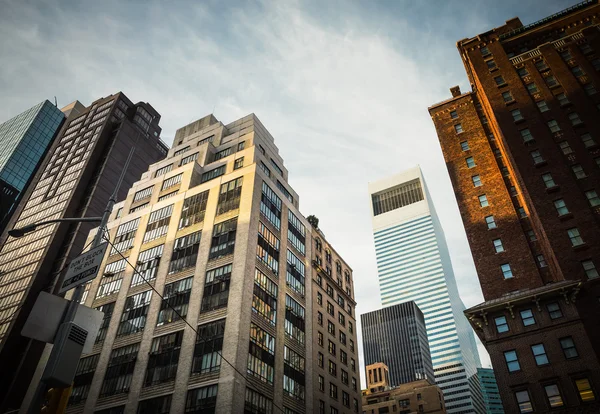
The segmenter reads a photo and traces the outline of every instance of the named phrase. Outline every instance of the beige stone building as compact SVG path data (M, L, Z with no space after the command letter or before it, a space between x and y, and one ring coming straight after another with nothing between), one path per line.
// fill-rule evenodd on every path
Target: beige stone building
M444 405L443 395L440 388L426 380L421 380L403 384L392 389L389 385L389 371L387 366L383 363L377 363L366 366L367 388L362 391L362 410L363 414L379 414L390 413L407 414L420 413L443 414L447 412Z
M80 361L68 412L123 413L352 413L360 411L352 274L351 270L327 243L319 230L311 225L299 211L299 197L287 182L288 174L271 135L253 114L225 126L210 115L179 129L167 157L152 166L130 190L126 199L115 206L108 229L111 242L100 275L86 287L85 304L103 311L105 317L92 352ZM315 356L322 352L325 364L337 363L337 371L324 371ZM318 391L319 374L327 380L327 392ZM334 324L335 335L326 330L329 322ZM323 314L323 327L318 323L317 314Z

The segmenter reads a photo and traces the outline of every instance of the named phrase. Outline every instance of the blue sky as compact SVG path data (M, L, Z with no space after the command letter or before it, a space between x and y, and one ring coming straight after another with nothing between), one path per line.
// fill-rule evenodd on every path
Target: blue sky
M468 91L467 79L455 43L501 25L516 15L526 25L578 2L569 0L488 0L308 1L198 2L170 1L41 1L0 0L0 123L45 99L57 99L60 107L76 99L87 105L100 97L122 90L132 101L149 101L162 115L163 139L170 144L176 129L211 112L225 124L254 111L274 137L289 171L290 183L300 195L300 208L304 215L316 214L328 238L353 268L360 314L380 307L367 189L366 184L420 163L446 234L461 295L467 307L482 302L481 292L447 172L427 107L450 96L448 88L457 84ZM484 366L490 362L482 351Z

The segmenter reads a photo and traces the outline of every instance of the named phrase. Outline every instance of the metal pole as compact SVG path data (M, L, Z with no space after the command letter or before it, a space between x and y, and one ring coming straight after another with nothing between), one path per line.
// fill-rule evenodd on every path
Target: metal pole
M94 248L101 244L102 240L102 236L105 230L109 217L116 202L117 195L131 160L135 151L135 147L132 147L119 178L105 208L96 234L90 248ZM76 287L62 319L61 325L74 321L75 316L80 300L83 295L85 288L85 283ZM42 380L40 380L28 411L28 414L34 414L39 413L40 408L38 405L44 389L44 385ZM60 348L59 344L55 344L49 357L49 362L60 354ZM41 378L45 378L45 371ZM52 364L47 363L47 367Z

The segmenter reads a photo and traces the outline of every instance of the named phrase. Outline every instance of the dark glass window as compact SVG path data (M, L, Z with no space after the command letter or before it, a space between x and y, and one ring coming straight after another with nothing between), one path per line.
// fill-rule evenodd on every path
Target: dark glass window
M257 258L265 264L277 275L279 267L280 241L262 222L259 222L257 250Z
M169 414L170 410L172 395L167 395L163 396L145 400L139 402L137 412L137 414Z
M149 220L146 229L146 233L144 234L143 243L145 243L163 236L167 233L173 209L173 205L169 205L158 210L154 211L150 214Z
M173 251L169 265L169 275L191 267L195 267L196 263L202 231L198 231L175 239Z
M236 179L223 184L220 186L220 190L217 207L217 215L225 213L239 208L241 194L242 188L243 176Z
M190 226L194 224L202 222L204 220L209 191L206 191L187 198L184 201L179 225L179 229Z
M136 265L136 271L132 278L131 287L139 285L148 281L154 280L156 278L157 272L163 252L164 245L160 245L143 251L139 253Z
M209 171L203 173L201 177L201 183L203 183L209 181L225 174L226 165L222 165L222 166L216 168Z
M185 413L188 414L214 414L216 411L216 405L218 390L218 384L208 386L194 389L188 391L186 400Z
M159 337L153 339L150 350L144 386L149 386L161 383L175 380L183 335L183 330Z
M288 209L288 239L292 245L297 250L303 255L305 254L306 231L305 227L299 219Z
M244 414L273 414L273 401L256 391L255 391L247 386L246 390L244 410Z
M209 259L213 259L230 254L233 254L235 245L235 241L237 226L237 217L214 225L209 255Z
M128 393L132 380L139 347L139 343L134 344L114 349L111 352L106 372L100 392L100 397L124 393Z
M286 283L287 286L301 295L304 295L305 291L305 266L303 261L302 261L288 249L287 252L287 260Z
M283 184L278 180L277 181L277 186L278 188L290 202L294 202L293 196L291 194Z
M226 319L222 319L217 321L201 325L198 328L192 366L192 373L206 373L219 371L221 363L221 352L223 344L223 339Z
M201 307L201 311L207 311L226 307L228 303L229 290L232 267L232 265L230 264L218 268L207 271L206 276Z
M249 352L247 367L248 374L252 375L261 380L273 385L274 375L275 353L275 338L253 323L251 323L250 333Z
M272 325L276 325L277 295L277 285L273 282L263 273L259 270L255 268L255 278L252 308L254 312L256 312L266 318Z
M69 400L69 404L76 404L86 400L98 362L100 354L96 354L88 357L81 358L78 363L73 381L73 388Z
M283 383L284 390L289 396L303 401L305 397L305 359L300 355L286 346L284 346L284 374Z
M99 329L95 342L98 343L102 342L105 339L113 312L114 312L115 302L111 302L96 308L96 310L104 313L102 322Z
M288 295L286 295L285 329L285 334L296 340L301 344L304 344L305 338L305 309L297 302Z
M124 252L132 248L133 246L135 235L139 224L140 218L138 218L120 225L119 225L113 244L110 255L116 254L119 252Z
M193 281L193 277L189 277L165 285L160 310L158 315L157 326L163 325L185 318L187 314L190 298Z
M131 296L127 297L119 326L117 332L117 337L143 331L146 323L146 319L152 294L152 290L150 290Z
M266 217L269 222L275 226L275 228L279 230L281 226L281 215L282 201L264 181L262 185L262 190L260 210L262 214Z

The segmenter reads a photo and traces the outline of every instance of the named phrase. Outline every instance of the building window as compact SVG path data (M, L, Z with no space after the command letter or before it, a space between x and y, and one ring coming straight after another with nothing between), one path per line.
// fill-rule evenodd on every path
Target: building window
M201 374L218 371L220 370L221 360L221 352L223 344L223 340L226 320L223 319L198 326L192 364L192 373L201 373Z
M506 83L503 77L501 76L495 76L494 79L495 83L499 86L505 85Z
M299 400L304 401L305 395L305 360L303 357L286 346L284 346L284 368L283 385L284 391L290 396Z
M556 184L552 177L551 173L545 173L541 175L546 188L551 188L556 186Z
M493 215L485 217L485 219L487 226L488 229L493 229L497 228L497 226Z
M496 68L496 64L494 60L492 59L490 59L486 61L487 66L489 70L492 70Z
M323 297L321 293L319 292L317 292L317 301L318 305L322 306L323 302Z
M201 307L201 311L208 311L226 307L228 303L228 299L232 265L229 264L206 272L206 276Z
M287 251L286 274L286 285L291 289L304 296L305 292L305 266L303 261L302 261L288 249Z
M126 259L122 259L106 265L104 271L96 296L97 299L103 297L108 296L117 292L120 291L123 275L127 265Z
M133 375L140 343L134 344L114 349L111 351L106 371L100 391L100 397L104 397L124 393L128 393L133 377Z
M554 205L557 211L559 216L561 216L569 213L569 211L563 199L559 199L554 201Z
M213 162L224 158L232 154L233 152L233 147L229 147L215 153L213 157Z
M535 140L534 139L529 129L528 128L524 128L526 129L520 130L520 133L524 143L526 144L531 142Z
M583 85L583 88L587 95L590 96L594 95L598 92L597 91L595 88L594 84L590 83Z
M518 207L517 211L518 213L520 218L526 218L527 216L527 214L524 208L522 207Z
M536 344L531 346L531 349L534 356L535 361L538 366L549 364L549 361L543 344Z
M532 413L533 411L533 406L531 402L529 392L526 390L521 391L515 392L515 394L517 401L519 407L520 413Z
M173 251L169 265L169 269L168 273L171 274L181 271L188 268L194 267L196 264L200 241L201 239L201 230L175 239Z
M209 260L221 257L226 255L233 254L235 246L235 242L237 226L237 217L214 225L209 256Z
M573 247L578 246L584 244L584 242L582 238L578 229L579 228L572 228L567 230L568 235Z
M173 209L173 204L162 208L152 212L150 215L145 234L144 233L143 243L146 243L150 241L154 240L163 236L167 233Z
M545 100L541 100L543 101L539 101L536 103L540 112L542 113L550 110Z
M338 322L339 322L341 326L345 326L345 317L343 313L342 312L338 312Z
M455 119L458 118L457 111L454 110L450 112L451 119Z
M324 391L325 387L324 382L325 384L324 377L320 375L319 374L318 379L319 391ZM322 401L319 402L322 403Z
M193 281L193 276L185 279L179 280L165 285L160 310L158 315L157 326L161 326L185 318L187 315Z
M595 190L590 190L585 192L586 197L591 207L594 207L600 205L600 198L598 194Z
M481 179L479 175L474 175L476 176L472 176L472 180L473 184L474 187L478 187L482 185Z
M269 168L263 163L265 162L260 161L259 166L261 170L265 173L267 177L271 177L271 173Z
M541 60L537 60L539 61L535 62L535 67L541 72L549 69L549 68L544 60L543 59Z
M69 398L69 404L76 404L85 401L87 398L94 374L99 360L100 354L96 354L88 357L81 358L78 363L73 381L73 386L71 394Z
M561 129L556 120L551 120L547 122L547 124L551 132L554 133L561 131Z
M538 92L540 92L539 91L535 83L530 83L525 86L530 94L534 94Z
M485 46L480 49L482 56L485 56L490 54L490 52L487 46Z
M170 164L166 166L158 169L156 170L155 177L158 177L164 175L172 170L173 166L173 164Z
M582 143L583 143L585 148L589 148L595 146L596 144L596 142L589 133L586 133L581 136Z
M579 397L583 403L588 402L595 401L596 399L594 392L588 379L586 378L576 379L575 382L579 395Z
M540 268L544 268L547 267L547 262L546 262L544 257L543 254L541 254L536 256L536 259L538 263L538 267Z
M250 332L249 353L247 365L247 372L262 381L273 385L274 375L275 351L275 338L271 335L253 323L251 323Z
M468 168L472 168L476 166L475 162L473 157L469 157L465 159L466 163Z
M568 117L571 122L572 125L574 126L582 124L582 122L578 114L579 113L573 112L568 114Z
M517 72L520 77L524 77L529 75L529 73L525 67L522 67L518 69L517 68Z
M510 264L502 264L501 267L501 269L504 279L508 279L513 278L513 274L511 269Z
M225 164L214 169L204 172L201 176L201 183L204 183L216 178L225 174L226 166Z
M563 106L564 106L570 103L569 99L568 98L565 93L561 93L556 95L557 100L558 100L560 105Z
M203 222L205 215L206 207L208 199L209 191L206 191L187 198L184 201L179 225L179 229L185 228L198 223Z
M197 152L195 153L182 158L180 162L180 166L187 165L185 164L191 163L197 160L199 156L199 152Z
M470 149L469 145L467 141L464 141L460 143L460 144L462 151L466 151L470 150Z
M560 56L566 61L572 60L573 58L568 49L566 49L560 52Z
M536 165L544 162L545 161L539 150L535 150L530 153L530 154L533 160Z
M593 279L599 277L599 275L598 271L595 266L594 262L591 260L586 260L581 262L585 273L588 278L589 279Z
M562 349L565 357L566 359L570 359L578 357L578 352L576 348L573 340L572 337L564 337L559 340ZM562 312L561 315L562 317Z
M546 395L547 401L551 409L562 407L564 404L558 386L555 384L549 384L544 386L544 388Z
M135 235L139 224L140 218L138 218L119 225L113 244L110 255L113 255L119 252L125 252L133 247Z
M591 62L593 66L596 71L600 71L600 59L596 58L597 59L593 59Z
M335 343L334 343L330 340L328 340L328 350L331 355L335 356L336 354L336 347Z
M524 118L521 113L520 109L516 109L511 111L511 115L512 115L514 121L520 121L524 119Z
M322 326L323 324L323 314L320 312L318 312L318 324Z
M230 211L238 209L240 203L242 187L243 177L240 177L236 179L228 182L221 185L220 190L217 206L217 210L216 214L218 215L226 213Z
M504 249L503 244L501 239L496 239L492 241L495 249L495 252L498 253L504 252Z
M136 203L142 200L150 198L152 194L154 186L151 186L136 192L133 199L132 203Z
M479 199L480 207L486 207L490 204L488 204L487 196L484 194L478 197Z
M457 133L462 133L463 131L462 125L460 124L455 124L454 127L456 133L459 134Z
M283 175L283 171L275 161L271 158L270 160L271 164L278 172L282 177Z
M545 77L545 81L548 87L551 88L555 86L558 86L559 84L555 77L552 75L548 75L550 76Z
M551 319L557 319L563 316L563 314L559 304L556 302L551 302L553 303L548 303L546 306L549 313Z
M509 351L505 351L504 354L505 359L507 366L509 372L513 372L520 371L520 365L518 359L517 354L515 350L511 350Z
M305 226L302 223L289 209L288 211L288 239L294 247L297 250L304 255L305 254L306 232Z
M328 320L328 333L334 336L335 336L335 324Z
M275 326L276 322L277 300L277 295L278 289L277 285L273 282L263 273L259 270L255 268L255 278L252 307L253 311L266 318L271 325Z
M527 310L520 311L521 318L524 326L529 326L535 324L535 319L531 309L527 309Z
M285 324L284 328L286 335L302 344L305 342L305 309L297 302L288 295L286 293L286 301Z
M105 339L112 316L113 312L114 312L115 302L110 302L96 308L97 311L103 312L103 319L101 324L96 338L94 343L100 343Z
M279 265L280 245L280 241L263 223L259 221L259 225L257 249L257 258L272 270L274 274L278 274Z
M262 188L261 203L260 208L261 214L263 214L271 224L273 224L276 229L280 231L281 223L281 215L282 201L267 184L263 181Z
M117 337L135 333L143 331L145 326L148 311L152 294L152 290L149 290L126 298L125 305L117 331Z
M559 144L559 146L564 155L567 155L573 153L573 152L568 142L568 141L564 140L566 141L561 141Z
M149 354L148 365L144 385L145 387L175 380L183 335L183 330L170 334L154 338L151 344L151 348Z
M527 230L526 232L527 238L528 236L529 241L533 242L537 241L537 238L533 230Z
M581 68L580 66L575 66L571 68L571 72L572 72L574 76L578 77L578 78L585 75L585 73Z
M246 387L244 414L273 414L273 401L256 391L255 391L248 387Z
M218 390L218 385L212 385L194 389L187 392L185 411L186 414L214 414L216 411L216 406Z
M173 187L177 185L181 182L182 178L182 173L169 178L168 178L164 180L161 188L161 192L169 188Z
M588 43L584 43L580 45L578 46L583 54L588 54L593 52L593 50L589 44Z
M335 309L333 305L328 300L327 305L327 311L330 315L335 316Z
M587 175L584 170L582 166L579 164L574 164L576 165L572 165L571 168L574 174L577 179L582 179L587 177Z
M333 398L337 400L338 391L337 386L333 383L330 382L330 390L329 394L331 398Z

